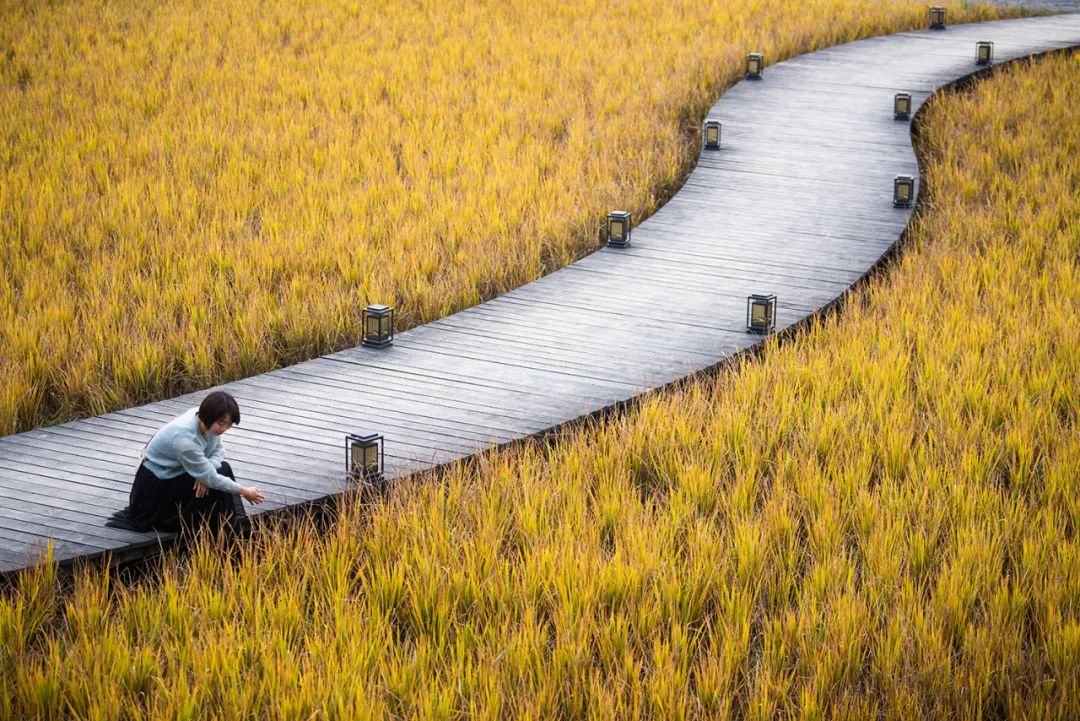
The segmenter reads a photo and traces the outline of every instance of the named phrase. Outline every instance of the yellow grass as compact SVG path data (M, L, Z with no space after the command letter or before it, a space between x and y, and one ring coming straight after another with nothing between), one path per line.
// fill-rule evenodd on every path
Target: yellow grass
M156 577L134 584L112 583L97 570L80 574L70 592L62 592L48 567L27 575L0 604L0 718L527 718L1072 719L1080 717L1080 432L1080 233L1080 55L1006 69L968 94L942 99L930 110L922 136L932 201L895 266L855 293L843 311L756 359L650 400L614 423L588 425L549 447L528 447L478 461L444 476L404 483L377 505L348 504L328 533L302 523L263 531L254 542L231 548L205 540L188 553L168 556Z
M926 3L903 0L647 0L440 2L82 2L47 3L0 0L0 401L0 434L114 409L248 375L359 342L358 309L373 301L397 306L402 328L446 314L530 280L598 246L600 221L610 208L628 208L640 219L676 186L696 152L696 129L707 106L738 76L747 50L762 50L770 62L824 45L927 24ZM951 4L950 19L994 18L999 10Z

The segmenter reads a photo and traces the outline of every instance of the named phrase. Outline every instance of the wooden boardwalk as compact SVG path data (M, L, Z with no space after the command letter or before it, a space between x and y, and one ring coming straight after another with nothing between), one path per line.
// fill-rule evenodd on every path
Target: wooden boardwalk
M486 303L398 335L390 349L354 348L224 386L241 404L243 423L224 437L228 457L242 482L262 487L268 500L256 513L319 499L345 490L344 435L372 430L386 435L388 477L394 478L541 432L710 367L761 340L745 332L746 297L753 292L778 295L778 330L798 322L835 300L890 250L905 228L911 211L892 208L892 179L899 174L919 175L907 123L892 119L893 93L911 91L915 109L937 88L973 72L976 40L993 40L996 62L1080 44L1080 15L1062 15L903 33L833 47L766 68L763 80L739 82L708 113L723 123L723 149L704 152L681 192L634 231L629 249L605 248L561 270ZM157 427L198 403L204 392L0 439L0 572L25 567L52 538L60 561L112 552L114 558L142 555L157 548L157 536L106 528L105 518L124 505L141 449Z

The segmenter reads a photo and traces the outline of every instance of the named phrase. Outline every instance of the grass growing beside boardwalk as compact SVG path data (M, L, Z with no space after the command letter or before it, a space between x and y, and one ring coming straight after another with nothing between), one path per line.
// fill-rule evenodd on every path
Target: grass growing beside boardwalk
M644 216L678 183L695 153L688 133L722 89L738 77L747 50L763 50L769 62L829 44L927 24L922 0L642 0L467 2L268 2L187 0L173 3L0 1L0 333L0 434L133 405L249 375L359 342L358 309L373 301L397 306L402 327L433 319L522 284L598 246L602 215L618 206ZM950 21L984 19L1012 11L952 4Z
M1080 55L1003 69L969 93L940 100L929 110L922 138L933 199L893 268L855 293L843 312L713 379L653 398L615 423L590 425L547 448L530 447L481 460L446 477L403 484L379 505L349 507L327 534L299 524L263 533L228 558L211 542L164 562L158 578L132 585L111 584L99 572L79 576L71 593L60 592L47 570L31 574L0 601L0 718L587 718L1071 719L1080 716L1080 432L1080 198Z

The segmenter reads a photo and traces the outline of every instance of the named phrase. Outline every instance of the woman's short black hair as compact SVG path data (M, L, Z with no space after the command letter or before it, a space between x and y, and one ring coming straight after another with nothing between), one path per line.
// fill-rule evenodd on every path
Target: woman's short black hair
M214 391L206 396L202 401L198 410L198 416L204 425L208 428L224 416L228 415L234 425L240 425L240 412L236 400L228 393L221 391Z

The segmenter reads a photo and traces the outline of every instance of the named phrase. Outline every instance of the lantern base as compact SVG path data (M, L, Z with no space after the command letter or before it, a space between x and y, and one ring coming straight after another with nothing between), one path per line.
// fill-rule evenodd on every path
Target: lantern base
M362 341L362 345L369 347L381 348L390 346L393 342L391 338L383 339L378 339L364 338Z
M607 244L608 247L619 248L624 248L629 247L630 243L629 239L625 240L617 240L608 239Z

